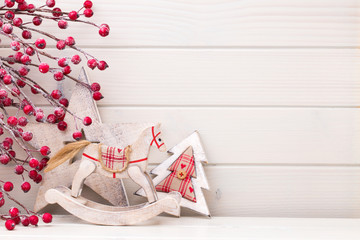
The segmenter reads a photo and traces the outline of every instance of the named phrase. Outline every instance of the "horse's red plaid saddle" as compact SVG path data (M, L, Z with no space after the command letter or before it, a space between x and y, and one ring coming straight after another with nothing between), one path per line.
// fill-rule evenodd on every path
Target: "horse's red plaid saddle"
M125 147L127 148L122 149L114 147L106 146L101 144L99 147L99 154L100 158L99 160L103 168L108 171L115 173L119 173L125 170L129 164L129 160L130 146Z

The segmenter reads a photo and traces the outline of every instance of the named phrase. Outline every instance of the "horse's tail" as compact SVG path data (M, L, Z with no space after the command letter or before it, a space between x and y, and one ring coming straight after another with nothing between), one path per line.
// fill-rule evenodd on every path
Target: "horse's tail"
M68 160L72 159L80 150L91 144L91 142L84 140L75 142L68 144L60 150L52 157L50 159L47 164L47 166L44 172L48 172L52 170L62 164Z

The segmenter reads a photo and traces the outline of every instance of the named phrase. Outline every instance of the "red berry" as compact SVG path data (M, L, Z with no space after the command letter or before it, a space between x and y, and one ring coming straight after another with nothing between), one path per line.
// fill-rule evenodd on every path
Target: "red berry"
M42 175L38 174L35 179L34 178L35 183L40 183L42 180Z
M27 10L28 6L26 2L25 1L22 3L18 4L18 9L22 11L23 11Z
M7 91L4 89L0 89L0 98L6 98L8 95Z
M30 31L26 30L25 29L22 33L22 37L25 39L31 39L32 35Z
M55 8L51 11L54 11L52 13L54 17L58 17L62 16L63 13L62 12L60 8Z
M19 175L23 174L24 170L24 167L21 165L17 165L15 168L15 172L18 176Z
M42 73L47 73L49 70L49 65L48 64L43 62L44 63L40 63L39 67L39 71Z
M1 164L5 165L9 163L10 161L10 157L8 155L4 154L2 155L0 155L0 160Z
M104 69L108 68L108 64L104 61L99 61L97 66L99 70L106 70Z
M57 49L62 50L64 49L66 45L65 41L61 40L59 40L56 45Z
M2 145L2 146L5 150L9 150L11 146L9 142L5 141L3 141L1 145Z
M18 125L23 127L27 125L28 121L26 117L20 117L18 120Z
M9 150L12 146L11 145L8 141L3 141L1 144L1 145L5 150Z
M9 137L6 137L4 140L4 141L9 142L9 143L12 147L13 143L13 139Z
M15 217L19 215L19 209L15 207L13 207L9 209L9 213L11 217Z
M94 59L89 59L87 63L88 67L92 69L94 69L97 65L97 61Z
M38 111L37 113L36 111L36 115L35 118L36 116L36 121L41 122L43 121L44 117L44 113L40 111Z
M28 47L26 50L26 54L30 56L33 56L35 54L35 50L31 47Z
M15 2L14 0L5 0L5 5L10 8L14 6Z
M4 198L0 198L0 207L2 207L5 203L5 199Z
M93 16L93 11L89 8L90 9L85 9L84 12L84 16L89 18Z
M29 56L27 55L23 55L20 60L22 61L20 62L26 65L30 64L31 62L31 60Z
M29 164L29 165L31 168L35 168L39 165L39 161L37 159L34 158L30 159Z
M22 19L20 18L14 18L13 20L13 24L18 27L23 23Z
M61 95L62 97L62 92L59 90L53 90L51 94L51 96L55 99L60 99Z
M18 120L15 116L11 116L7 119L7 123L11 126L13 127L17 125L18 124Z
M101 87L99 83L95 82L91 84L91 90L94 92L100 91Z
M47 0L46 3L47 6L51 8L53 8L55 5L55 0Z
M46 46L46 41L44 39L40 38L35 41L35 46L40 49L44 49Z
M22 61L21 60L21 56L22 58L23 54L22 52L17 52L15 55L15 60L18 62Z
M64 98L63 98L59 100L59 103L66 107L68 107L69 103L68 99Z
M25 82L19 79L16 81L16 84L21 88L22 88L26 85Z
M32 21L35 26L39 26L42 22L42 18L35 16L37 17L34 17Z
M43 146L40 148L40 152L42 156L46 156L50 154L51 152L49 147L47 146Z
M64 121L60 121L58 124L58 129L61 131L65 131L67 127L67 123Z
M52 221L52 215L49 213L44 213L42 217L43 222L46 223L51 223Z
M110 29L107 27L103 25L99 28L99 35L103 37L105 37L109 35L109 33Z
M7 98L3 100L3 105L6 106L11 106L12 104L12 99L11 98Z
M29 172L29 178L34 180L37 176L38 174L36 170L32 170L30 171Z
M28 217L24 216L23 217L22 215L21 220L22 225L26 227L27 226L29 226L30 222Z
M69 46L71 46L75 45L75 41L73 37L70 36L65 39L65 44Z
M8 219L7 221L6 219L5 226L7 230L13 230L14 230L14 229L16 225L14 220L10 219Z
M59 107L57 107L56 109L55 107L54 113L57 118L60 118L64 116L65 114L65 112L63 108Z
M73 138L76 140L80 140L82 137L82 133L79 131L77 131L73 133Z
M35 215L33 215L29 217L30 224L36 226L37 225L39 220L37 216Z
M6 11L4 15L6 19L12 20L15 16L14 12L11 11L7 11L7 13Z
M27 192L31 189L31 184L28 182L23 182L21 186L21 188L25 194Z
M7 85L12 83L12 76L7 74L8 75L5 75L3 79L5 85L6 84Z
M86 9L87 9L91 8L93 4L92 3L91 1L87 0L86 0L83 5Z
M96 101L98 101L102 99L103 97L101 93L99 92L94 92L93 95L93 99Z
M58 61L58 65L61 67L66 67L68 64L68 62L66 58L60 58Z
M56 81L60 81L64 79L64 75L62 71L59 71L55 72L53 76Z
M20 95L20 91L17 87L13 87L11 90L11 94L14 96L19 96Z
M33 114L34 110L34 109L31 105L27 105L25 106L24 106L23 110L26 115L28 115Z
M20 43L16 41L12 41L10 44L11 49L15 51L18 51L20 48Z
M34 94L38 94L39 93L38 88L39 90L39 85L33 85L35 86L31 87L31 92Z
M18 71L21 76L26 76L30 70L30 69L24 66L20 67Z
M91 125L92 121L92 119L91 118L87 116L87 118L86 116L83 120L83 124L86 126L87 126Z
M22 135L22 137L24 141L28 141L32 140L33 136L34 135L30 132L24 132Z
M7 62L12 65L13 63L14 65L15 61L14 55L9 55L8 58Z
M55 115L54 114L50 114L47 116L47 120L46 121L50 123L55 123L57 119Z
M80 63L81 61L81 59L79 55L76 55L72 56L71 60L74 65L75 63L75 65Z
M65 66L67 67L64 67L62 71L64 72L62 73L66 75L69 74L71 71L71 67L69 66Z
M14 186L13 185L11 182L5 182L3 186L4 191L8 192L12 191Z
M35 12L35 5L32 4L28 4L27 9L27 11L31 13Z
M34 17L33 19L33 23L35 26L39 26L42 22L42 18L38 17Z
M11 34L13 30L13 29L12 25L7 23L8 24L4 24L2 27L2 30L7 34Z
M68 25L67 21L63 20L59 20L58 23L58 27L61 29L65 29L69 26Z
M71 13L70 11L68 15L71 20L76 20L79 16L77 12L75 11L71 11Z

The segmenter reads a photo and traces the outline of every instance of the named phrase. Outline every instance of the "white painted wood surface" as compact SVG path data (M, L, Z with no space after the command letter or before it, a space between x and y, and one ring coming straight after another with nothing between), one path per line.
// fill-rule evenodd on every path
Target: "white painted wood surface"
M84 28L82 24L69 23L69 28L65 30L59 30L56 25L43 22L44 26L49 26L49 30L55 32L61 31L68 35L75 35L75 39L80 45L107 47L111 46L184 47L244 46L248 47L257 46L311 46L357 47L359 40L359 0L271 0L230 0L199 0L195 1L187 0L154 0L150 1L144 0L94 0L94 19L99 23L107 22L111 25L111 38L106 41L96 34L96 28ZM76 10L82 2L76 5L73 0L61 0L61 8L65 10Z
M245 48L237 49L210 48L201 49L197 48L183 49L138 48L124 49L120 48L108 49L98 49L90 48L86 50L102 59L106 59L110 67L106 71L89 70L88 74L92 80L101 83L105 97L102 101L98 102L99 106L200 106L276 106L287 107L300 106L355 107L360 105L360 57L360 50L354 49L333 49L303 48L299 49L287 48L281 49ZM51 73L43 74L36 70L30 73L34 78L48 76L50 80L45 83L46 89L52 89L57 82L53 78ZM74 68L73 75L77 76L80 71L80 67ZM59 51L54 51L57 57ZM71 85L66 82L65 86Z
M119 0L95 0L95 18L112 25L109 38L96 37L96 29L84 30L79 24L64 31L64 37L76 32L76 41L90 52L109 63L110 67L106 72L89 71L90 80L100 82L105 99L98 103L104 123L163 121L164 139L169 147L173 146L195 130L199 130L210 164L205 170L209 180L211 192L204 191L212 216L284 217L360 217L360 142L359 125L360 85L359 16L359 0L201 0L197 1L181 0ZM272 232L279 239L289 239L289 227L309 235L294 235L308 239L314 236L323 236L327 240L354 230L353 221L342 224L340 219L316 224L315 220L307 220L306 227L291 227L287 220L271 227L284 230L280 232L258 228L236 218L241 224L257 230L254 236L270 236ZM155 164L167 159L167 155L152 151L149 162ZM144 200L130 195L138 188L126 182L131 203L137 203ZM35 197L35 187L30 193L21 196L29 207L33 204ZM6 179L10 172L7 167L1 167L0 174ZM79 4L69 0L62 0L70 9ZM16 185L20 185L21 179L11 173L8 179L15 179ZM155 228L141 230L144 234L159 231ZM46 88L50 90L56 85L55 81L49 81ZM338 235L332 232L335 226L343 226ZM236 236L246 236L246 231L236 232ZM175 219L171 224L180 224L184 220ZM207 220L200 219L199 224L207 225ZM36 232L49 231L40 227ZM79 69L74 69L74 75L78 75ZM45 102L37 101L46 107Z
M58 216L51 225L45 226L42 223L39 228L35 229L31 227L27 228L20 227L12 232L0 229L0 235L1 239L8 239L15 240L27 238L36 239L67 239L71 240L86 239L126 239L167 240L170 238L176 240L190 239L203 240L216 240L220 239L247 240L251 239L264 240L337 240L341 239L352 240L357 240L360 238L359 219L332 219L316 218L312 219L296 218L250 218L216 217L209 219L198 217L185 217L181 218L165 217L157 217L138 226L104 226L90 225L72 216Z

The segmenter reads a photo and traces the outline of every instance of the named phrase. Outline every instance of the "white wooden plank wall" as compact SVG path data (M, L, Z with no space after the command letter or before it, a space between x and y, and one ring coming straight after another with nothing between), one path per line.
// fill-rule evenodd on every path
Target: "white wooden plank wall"
M74 33L77 43L90 52L109 62L110 68L104 72L88 70L92 80L102 83L105 99L98 103L104 122L128 122L159 121L163 123L164 135L168 146L173 146L195 130L199 130L207 152L210 164L205 168L212 189L206 195L211 212L216 216L301 217L360 217L360 109L360 53L357 47L359 43L359 0L202 0L195 1L182 0L94 0L95 21L110 23L111 33L108 38L98 38L96 29L85 29L80 25L74 24L64 31L64 36ZM153 150L149 158L153 166L166 158L166 154ZM59 0L66 10L80 5L83 1ZM34 190L25 201L29 207L34 203ZM133 184L127 182L129 195L137 189ZM51 89L56 83L49 81L47 88ZM10 175L3 167L0 175ZM129 196L134 204L140 199ZM48 25L51 30L58 31L53 25Z

